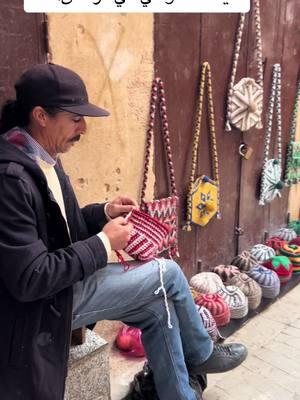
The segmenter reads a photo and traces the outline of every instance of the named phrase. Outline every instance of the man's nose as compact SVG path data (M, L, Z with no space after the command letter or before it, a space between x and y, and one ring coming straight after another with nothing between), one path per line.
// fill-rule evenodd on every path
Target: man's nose
M81 135L86 133L87 129L87 125L84 116L81 121L80 128L80 133Z

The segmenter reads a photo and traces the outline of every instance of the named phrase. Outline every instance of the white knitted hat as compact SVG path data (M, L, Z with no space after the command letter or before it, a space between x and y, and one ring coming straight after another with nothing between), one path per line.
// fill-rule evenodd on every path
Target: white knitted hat
M234 319L238 319L242 318L246 316L248 312L248 299L245 295L239 288L235 286L230 285L228 286L220 289L217 294L219 294L224 300L228 305L231 313L231 318Z
M200 293L205 294L213 294L217 292L220 288L224 286L224 285L221 279L216 273L210 272L202 272L193 276L190 281L190 286Z

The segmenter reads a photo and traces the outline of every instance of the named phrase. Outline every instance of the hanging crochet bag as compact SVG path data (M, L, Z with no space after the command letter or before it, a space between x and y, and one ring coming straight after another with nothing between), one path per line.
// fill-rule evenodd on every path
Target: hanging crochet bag
M169 227L169 232L162 242L159 248L159 253L166 250L171 259L175 256L179 256L177 238L178 203L179 199L177 195L171 149L165 95L164 84L160 77L153 80L150 109L149 125L147 132L146 143L145 160L141 193L141 201L140 208L151 216L154 217ZM169 181L171 189L171 194L169 197L147 202L145 200L150 160L150 149L153 141L157 99L159 100L160 114L160 120L163 134L168 166L169 177Z
M281 180L282 168L281 166L282 162L281 123L281 69L280 64L276 64L273 66L272 77L271 90L268 108L267 119L267 123L264 148L264 163L262 171L259 204L263 206L267 203L271 202L275 197L281 197L280 191L284 186ZM278 154L277 158L269 159L269 155L271 139L272 129L273 114L274 104L276 108L276 118L277 150Z
M189 183L187 198L186 225L182 228L187 231L192 231L192 223L202 226L205 226L215 214L220 219L219 190L219 176L215 126L211 70L209 62L204 62L202 66L200 84L199 98L196 119L192 153L192 168ZM202 175L195 179L197 165L198 151L201 129L201 122L203 110L203 105L205 90L205 86L207 86L207 96L209 119L209 125L211 145L211 155L213 166L213 180L205 175Z
M228 90L226 123L225 130L227 131L231 131L231 124L243 132L247 131L253 127L260 129L262 128L262 123L261 118L263 107L263 75L262 52L261 35L260 12L260 7L259 0L254 0L254 16L255 20L256 50L257 76L256 82L253 78L246 77L235 83L237 68L240 52L242 39L245 23L245 13L240 14L235 46L231 76Z
M299 73L297 86L297 90L295 98L295 102L293 111L289 142L287 148L286 165L284 181L287 185L290 185L300 183L300 141L296 141L296 133L297 119L298 113L300 106L300 71Z

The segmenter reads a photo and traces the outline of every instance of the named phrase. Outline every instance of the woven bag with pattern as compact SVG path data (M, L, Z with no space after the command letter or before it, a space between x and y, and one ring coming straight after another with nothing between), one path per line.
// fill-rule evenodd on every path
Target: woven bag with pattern
M230 310L232 320L233 319L238 319L242 318L246 316L248 312L248 299L245 295L239 288L235 286L230 285L228 286L220 289L217 294L221 296L228 305Z
M288 242L296 238L297 236L296 232L292 229L288 228L280 228L275 232L273 236L274 236L278 237L287 242Z
M265 243L266 246L271 247L276 251L274 252L278 252L278 250L286 244L288 243L280 237L272 236L274 237L270 237Z
M216 322L217 326L223 326L229 323L231 315L229 307L220 295L216 294L201 294L195 299L195 303L208 309L211 313Z
M156 218L161 222L169 226L169 232L164 238L159 247L159 253L166 251L171 259L175 256L179 256L177 237L178 199L175 180L174 169L172 158L172 154L168 124L164 84L161 78L157 78L153 80L151 97L149 123L146 138L145 160L142 185L140 206L141 210ZM160 115L160 119L163 135L166 154L168 167L169 183L171 195L169 197L158 199L151 201L145 201L149 170L150 161L151 147L153 141L157 100L159 100Z
M290 131L290 135L289 142L287 146L286 165L285 171L284 182L288 185L296 184L300 182L300 141L296 139L297 121L299 111L300 107L300 71L299 69L297 87L292 117L292 121Z
M212 294L217 292L220 288L224 286L224 285L221 279L216 273L210 272L202 272L193 276L190 280L190 286L200 293L203 294Z
M263 206L276 198L274 197L281 197L281 193L280 190L285 186L281 179L282 169L282 140L281 105L281 68L280 64L276 64L273 66L271 90L267 115L267 121L264 148L264 162L262 170L261 179L260 192L259 205ZM276 132L277 154L277 158L269 159L270 147L271 143L272 127L274 106L275 106L276 116Z
M205 226L215 215L220 219L220 204L219 197L220 193L219 186L219 173L215 126L214 107L213 98L212 81L210 64L207 61L202 64L198 107L196 117L195 128L192 152L192 164L187 197L186 223L182 229L189 232L192 230L192 223L201 226ZM199 142L200 141L201 125L203 111L204 93L207 85L207 106L209 117L209 133L211 146L210 147L210 157L212 161L212 179L205 175L202 175L196 178Z
M225 129L227 131L231 131L231 124L243 132L253 127L260 129L262 128L262 123L261 118L263 107L263 75L262 52L261 35L260 12L260 5L259 0L254 0L255 35L256 39L255 58L257 70L257 75L256 82L253 78L247 77L243 78L236 84L235 82L239 57L240 53L242 39L245 23L246 14L240 14L236 39L231 76L228 89L226 122Z
M231 261L231 265L234 265L238 267L242 272L245 271L245 272L250 270L251 268L255 267L258 263L258 262L255 256L251 255L248 251L244 251L238 255Z
M238 267L233 265L218 265L212 269L212 272L216 273L220 277L223 282L228 282L226 281L235 275L240 273L240 271Z
M276 272L280 280L281 285L283 285L287 283L291 278L293 270L293 267L291 262L288 257L284 256L275 256L270 260L263 263L263 265L267 268Z
M278 296L280 289L280 280L276 272L265 267L260 265L258 265L250 270L247 274L254 280L259 284L262 290L262 297L272 299Z
M163 241L169 233L169 227L156 219L141 211L133 209L128 219L133 226L133 229L130 234L130 238L124 250L129 255L135 259L145 261L150 260L157 256Z
M228 285L232 285L237 287L245 294L248 299L248 304L249 310L251 310L256 309L259 305L261 301L262 295L262 290L258 284L257 282L256 282L246 274L245 273L241 273L238 275L236 275L228 281Z
M224 340L224 338L220 333L217 327L216 322L211 313L208 309L203 306L200 306L196 304L196 308L200 316L203 323L204 327L210 336L213 341L215 343L220 340Z
M300 246L294 245L289 244L284 246L279 250L280 254L280 255L288 257L291 263L292 263L293 273L299 273L300 271Z
M275 256L275 252L274 249L268 246L261 244L256 244L258 245L254 245L250 250L250 254L254 256L258 262L259 263L265 262Z

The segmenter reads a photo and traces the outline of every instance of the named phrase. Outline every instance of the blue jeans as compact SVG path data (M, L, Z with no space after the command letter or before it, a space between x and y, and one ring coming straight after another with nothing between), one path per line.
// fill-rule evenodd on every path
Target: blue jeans
M73 329L78 328L102 320L119 320L131 326L137 327L142 330L142 340L149 364L154 374L155 383L160 400L196 400L195 394L189 385L187 365L197 365L207 360L212 351L213 344L203 325L190 292L188 283L180 268L174 261L166 260L166 269L162 276L167 296L172 328L168 327L168 315L162 290L156 290L161 286L159 264L154 260L146 263L134 262L130 265L136 267L124 272L122 264L109 264L85 280L74 284Z

